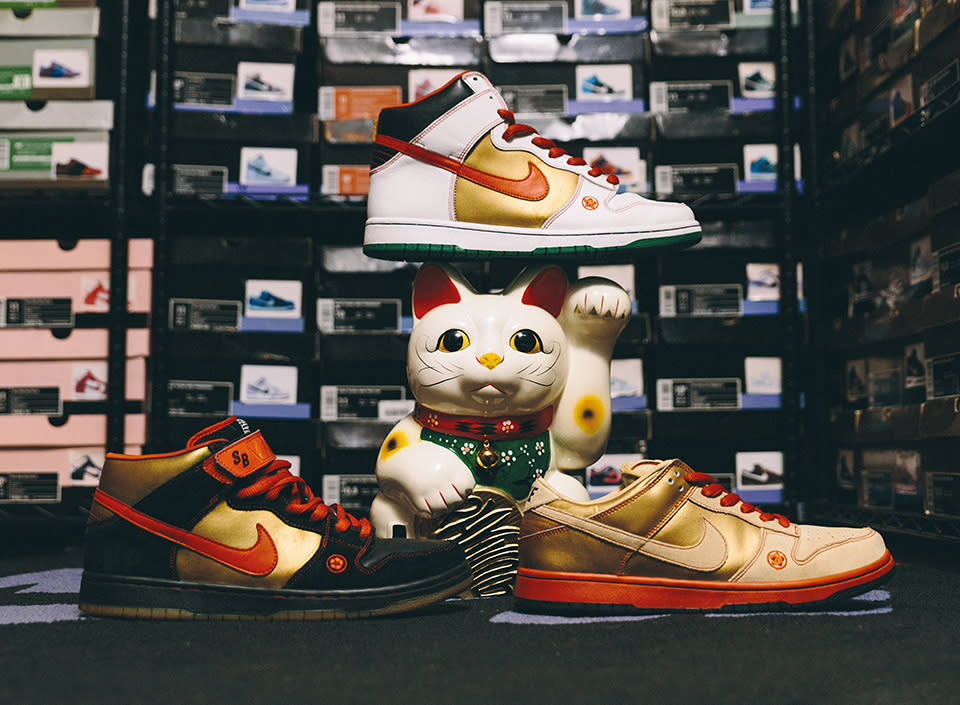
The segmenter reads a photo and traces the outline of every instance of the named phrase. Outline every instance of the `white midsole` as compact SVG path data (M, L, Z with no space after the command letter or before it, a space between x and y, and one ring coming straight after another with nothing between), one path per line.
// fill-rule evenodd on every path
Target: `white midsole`
M685 235L701 231L701 225L695 220L682 221L668 226L617 232L598 233L570 232L466 223L432 222L398 219L371 218L365 222L364 245L404 245L408 244L457 246L462 249L490 251L494 250L526 252L533 248L568 247L586 246L598 248L620 247L630 245L642 240Z

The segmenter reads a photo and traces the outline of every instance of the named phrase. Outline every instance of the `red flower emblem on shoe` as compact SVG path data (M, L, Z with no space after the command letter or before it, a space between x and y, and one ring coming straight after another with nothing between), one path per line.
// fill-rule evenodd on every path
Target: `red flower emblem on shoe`
M582 199L582 204L585 209L591 211L595 210L600 206L598 201L595 197L587 196Z
M775 570L781 570L785 568L787 564L787 558L782 552L774 550L769 552L767 555L767 561Z
M347 568L347 562L343 555L337 554L331 554L326 561L326 565L329 571L333 573L341 573Z

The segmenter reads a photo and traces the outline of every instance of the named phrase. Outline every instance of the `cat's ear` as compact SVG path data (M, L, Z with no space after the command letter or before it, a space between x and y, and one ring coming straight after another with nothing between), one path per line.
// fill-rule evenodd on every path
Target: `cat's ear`
M568 283L566 273L558 266L549 266L544 268L523 271L504 293L512 294L517 291L522 291L521 300L523 304L535 306L543 309L555 317L559 316L565 299Z
M440 305L458 303L462 300L464 294L471 291L469 284L452 269L434 264L426 263L419 270L414 281L413 292L413 313L415 320L419 320L430 311Z

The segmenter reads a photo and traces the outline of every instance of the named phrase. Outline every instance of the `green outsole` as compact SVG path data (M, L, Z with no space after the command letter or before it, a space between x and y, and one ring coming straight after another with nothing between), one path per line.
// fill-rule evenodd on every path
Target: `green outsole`
M603 248L584 246L535 248L529 251L496 251L467 249L454 245L419 244L415 243L391 244L365 244L363 250L366 255L380 259L418 261L442 261L447 262L485 260L546 260L563 261L567 260L590 261L629 261L650 254L680 249L691 246L700 241L702 235L700 231L683 235L644 239L624 246Z

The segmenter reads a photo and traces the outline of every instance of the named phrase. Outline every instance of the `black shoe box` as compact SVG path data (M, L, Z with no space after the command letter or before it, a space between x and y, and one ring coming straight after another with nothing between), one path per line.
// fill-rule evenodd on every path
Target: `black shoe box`
M175 0L175 40L179 42L218 45L235 45L283 48L301 40L302 28L308 26L311 20L311 4L309 0L294 0L265 4L240 0L206 0L199 2L192 0Z
M636 114L646 112L646 87L643 70L639 63L579 64L556 63L548 64L501 64L492 64L489 77L500 91L509 108L519 115L534 114L574 115L596 113L613 113ZM589 93L584 87L596 84L600 93Z

